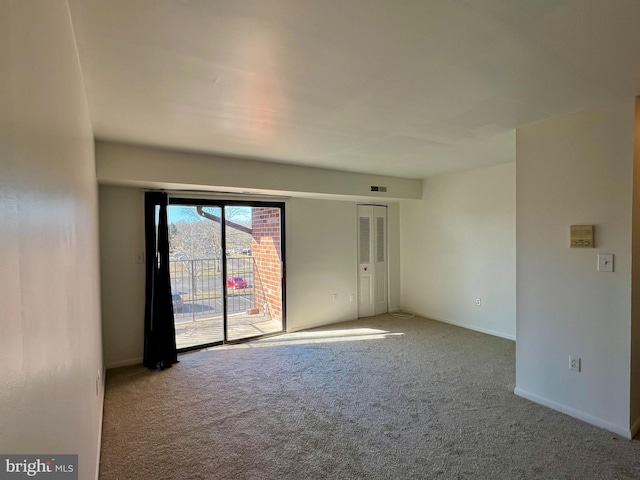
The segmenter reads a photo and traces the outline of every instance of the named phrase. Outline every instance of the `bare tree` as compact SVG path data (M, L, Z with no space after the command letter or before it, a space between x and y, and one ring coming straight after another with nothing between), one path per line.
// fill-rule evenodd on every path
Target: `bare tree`
M218 207L204 207L200 210L207 216L200 215L197 207L184 207L181 212L181 220L171 224L169 229L172 258L177 261L174 270L174 276L177 276L179 270L189 278L192 297L198 294L198 279L212 271L217 273L221 271L221 262L224 257L222 249L220 220L215 222L214 218L220 219L221 212ZM230 228L227 222L226 235L227 248L231 250L244 249L249 249L251 244L251 235L236 228ZM226 221L250 223L250 216L247 216L247 207L225 207Z
M231 251L247 251L251 249L251 235L245 231L235 228L227 223L226 234L226 240L227 248ZM247 207L227 206L225 209L225 218L228 222L232 222L235 224L240 224L251 228L251 220L250 211Z
M209 221L181 221L174 224L175 228L170 230L170 242L174 258L178 262L174 263L173 273L175 277L188 277L189 279L192 298L198 294L198 279L212 271L216 272L220 271L221 245L219 227Z

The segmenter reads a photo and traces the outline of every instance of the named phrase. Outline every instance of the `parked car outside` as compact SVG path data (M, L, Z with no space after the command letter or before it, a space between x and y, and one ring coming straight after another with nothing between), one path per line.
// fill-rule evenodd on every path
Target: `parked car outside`
M173 308L174 312L182 312L183 310L183 301L180 293L176 292L172 292L172 298Z
M231 276L227 278L227 287L230 288L237 290L238 289L243 289L248 287L247 283L242 277L238 276Z

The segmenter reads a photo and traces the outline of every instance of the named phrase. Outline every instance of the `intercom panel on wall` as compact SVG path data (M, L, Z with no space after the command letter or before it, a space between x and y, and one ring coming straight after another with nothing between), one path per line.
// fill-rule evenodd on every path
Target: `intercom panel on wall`
M594 248L594 225L570 225L570 248Z

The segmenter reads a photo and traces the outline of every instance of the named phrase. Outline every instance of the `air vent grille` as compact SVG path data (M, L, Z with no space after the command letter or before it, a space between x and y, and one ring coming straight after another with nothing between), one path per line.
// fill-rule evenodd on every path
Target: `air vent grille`
M360 254L360 264L366 264L370 263L370 217L359 217L359 240L360 246L359 250Z
M376 217L376 258L377 262L385 262L385 217Z

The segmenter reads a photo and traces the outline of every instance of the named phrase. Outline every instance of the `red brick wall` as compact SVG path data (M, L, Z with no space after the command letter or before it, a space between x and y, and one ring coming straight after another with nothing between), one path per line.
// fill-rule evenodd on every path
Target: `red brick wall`
M282 320L282 308L281 304L282 294L281 288L282 282L282 271L280 217L280 209L274 208L253 207L252 218L252 254L255 263L254 282L255 307L259 308L260 312L269 315L275 320ZM264 312L265 300L268 312Z

